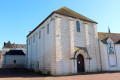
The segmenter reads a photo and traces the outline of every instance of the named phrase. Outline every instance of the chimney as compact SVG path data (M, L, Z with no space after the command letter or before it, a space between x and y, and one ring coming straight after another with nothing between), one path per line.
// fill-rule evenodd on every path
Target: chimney
M15 45L15 43L12 44Z
M5 41L4 43L4 47L6 45Z

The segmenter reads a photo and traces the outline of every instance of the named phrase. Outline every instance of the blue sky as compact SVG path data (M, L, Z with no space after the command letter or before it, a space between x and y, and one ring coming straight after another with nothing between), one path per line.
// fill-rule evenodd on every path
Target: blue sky
M63 6L65 6L87 17L93 20L98 22L97 28L98 30L98 32L108 32L108 25L110 28L112 33L120 33L119 31L120 23L120 0L0 0L0 50L3 46L3 43L9 41L9 39L12 43L14 42L20 44L25 44L26 42L26 35L32 30L40 23L53 11Z

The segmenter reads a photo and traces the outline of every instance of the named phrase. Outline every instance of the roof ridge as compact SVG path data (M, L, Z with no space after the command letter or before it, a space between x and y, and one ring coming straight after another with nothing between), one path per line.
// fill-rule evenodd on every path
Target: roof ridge
M68 8L64 6L62 6L62 7L55 10L53 12L58 10L62 8Z
M77 11L71 10L72 9L65 7L67 6L64 6L60 8L56 10L55 10L44 20L35 28L27 35L27 37L32 33L40 26L52 15L55 13L69 17L75 18L76 19L80 19L80 20L92 23L94 23L99 24L97 22L91 19L86 17L81 14L76 12ZM68 10L65 10L66 9Z
M75 13L76 13L81 16L81 15L85 17L86 19L87 17L73 10L69 8L65 7L66 9L70 10ZM89 17L88 19L90 20Z
M56 13L65 15L77 18L83 20L90 21L91 22L98 23L93 20L75 11L67 7L64 6L52 12L56 12ZM64 13L64 11L65 11L65 12Z
M97 32L99 33L110 34L120 34L120 33L113 33L101 32Z

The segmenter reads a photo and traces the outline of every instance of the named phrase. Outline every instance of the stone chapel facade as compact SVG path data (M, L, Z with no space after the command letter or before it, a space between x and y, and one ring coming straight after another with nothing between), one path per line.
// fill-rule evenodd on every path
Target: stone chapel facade
M53 75L62 75L75 74L81 72L95 72L103 70L101 69L107 70L106 66L107 60L106 63L101 63L104 62L102 58L103 58L104 52L102 55L100 52L104 51L102 47L100 47L100 44L103 45L105 44L101 42L103 41L98 38L97 27L97 22L94 21L88 18L69 9L65 7L63 7L59 9L55 11L54 11L41 23L32 31L27 35L27 54L26 63L26 67L29 69L33 69L36 71L40 71L43 73L49 73ZM101 64L103 65L105 66L101 66ZM115 67L114 71L116 69Z

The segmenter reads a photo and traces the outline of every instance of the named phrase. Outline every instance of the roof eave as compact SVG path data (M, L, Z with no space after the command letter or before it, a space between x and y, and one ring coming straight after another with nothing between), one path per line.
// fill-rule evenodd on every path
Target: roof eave
M98 23L94 21L90 21L79 18L72 16L67 15L59 13L55 11L54 11L44 20L34 29L25 37L27 37L31 34L38 28L40 27L38 26L41 26L49 17L55 13L65 16L66 16L78 19L89 22L98 24Z

